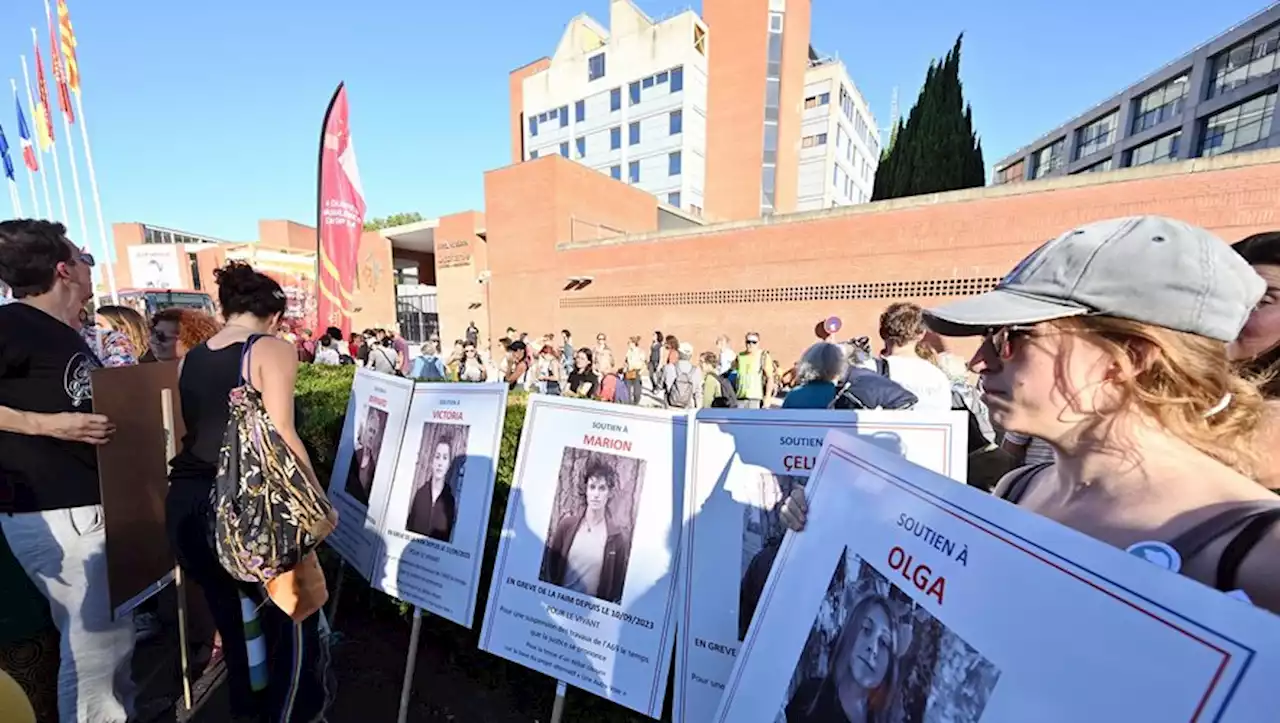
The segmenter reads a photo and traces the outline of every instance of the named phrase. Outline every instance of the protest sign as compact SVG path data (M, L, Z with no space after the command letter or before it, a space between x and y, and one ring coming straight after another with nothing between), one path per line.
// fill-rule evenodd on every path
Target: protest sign
M175 566L165 526L165 501L168 490L168 467L170 443L176 443L184 433L179 405L177 362L94 369L90 376L95 412L106 416L117 426L110 443L96 447L106 541L106 560L109 598L114 617L124 615L166 585Z
M675 563L678 551L686 419L670 412L596 402L535 395L529 403L480 641L480 648L655 718L662 713L675 625Z
M686 593L681 605L680 633L677 640L673 714L674 723L708 721L715 712L785 530L777 511L793 488L807 481L828 429L844 429L892 453L963 483L967 468L967 420L961 412L782 410L763 415L753 410L701 410L691 422L684 509L685 522L680 569L680 586Z
M863 721L976 723L1182 721L1258 722L1275 719L1274 682L1280 674L1280 618L1239 600L971 488L965 487L835 430L828 435L806 490L811 503L806 531L786 535L714 721L740 723Z
M372 579L380 548L380 529L388 491L397 463L414 385L412 380L361 369L356 372L328 492L329 498L339 512L339 524L326 540L346 562L367 579Z
M415 385L399 457L382 520L383 553L373 575L374 586L402 600L467 627L471 626L499 455L507 394L506 384L464 384L424 383Z

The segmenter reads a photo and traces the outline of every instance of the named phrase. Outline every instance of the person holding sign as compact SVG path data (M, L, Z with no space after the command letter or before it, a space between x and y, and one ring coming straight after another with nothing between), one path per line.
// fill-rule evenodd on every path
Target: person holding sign
M1275 561L1280 553L1280 499L1259 484L1255 437L1265 414L1259 388L1234 373L1227 352L1265 291L1265 281L1222 241L1203 229L1162 217L1134 217L1088 224L1052 240L1017 265L995 290L926 312L926 323L940 335L984 338L970 366L980 374L992 421L1004 429L1045 439L1057 453L1056 462L1021 468L1006 475L993 492L1019 506L1269 610L1280 613L1280 580ZM786 503L782 516L793 529L804 526L804 493L796 493Z
M619 484L615 469L597 462L587 468L577 489L585 504L584 511L561 518L548 545L547 581L555 585L614 603L620 602L628 564L630 545L626 532L615 525L610 514L610 501Z

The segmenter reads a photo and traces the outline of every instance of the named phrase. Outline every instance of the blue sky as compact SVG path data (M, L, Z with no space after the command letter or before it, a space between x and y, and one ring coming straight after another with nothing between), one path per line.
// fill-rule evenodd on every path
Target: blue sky
M509 71L552 51L568 19L582 11L607 21L608 0L450 2L395 0L376 2L221 0L214 2L69 0L79 43L85 105L107 222L141 221L234 240L253 240L259 218L287 218L314 224L317 141L324 106L337 80L349 83L353 126L370 215L417 210L428 217L483 206L483 171L509 164L507 75ZM841 56L883 127L888 125L891 92L897 86L904 114L914 101L930 59L944 54L960 31L966 33L961 75L989 164L1269 4L1260 0L1083 0L1052 4L1033 0L919 0L909 3L815 0L812 42L822 52ZM0 7L0 67L22 84L19 54L31 56L30 25L46 34L42 0L9 0ZM658 17L689 6L672 0L637 0L647 13ZM16 151L17 135L11 105L0 104L0 121ZM71 192L63 145L64 185Z

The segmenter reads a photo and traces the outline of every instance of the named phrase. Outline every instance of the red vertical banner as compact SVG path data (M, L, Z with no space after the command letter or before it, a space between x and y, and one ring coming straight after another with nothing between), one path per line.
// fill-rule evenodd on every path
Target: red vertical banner
M326 112L321 141L319 161L317 291L317 329L337 326L347 336L351 331L351 317L356 280L358 251L366 209L350 132L348 106L345 85L339 84Z

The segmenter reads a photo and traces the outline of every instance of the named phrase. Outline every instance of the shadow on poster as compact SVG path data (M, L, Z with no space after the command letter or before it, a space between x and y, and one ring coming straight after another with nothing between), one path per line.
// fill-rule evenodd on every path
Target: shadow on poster
M177 361L95 370L91 376L95 412L107 416L117 428L110 442L97 448L99 479L106 535L106 560L110 603L115 617L125 614L166 585L175 565L165 527L165 500L168 488L169 441L166 431L166 419L172 426L175 446L184 433L179 403ZM166 414L166 397L171 400Z

